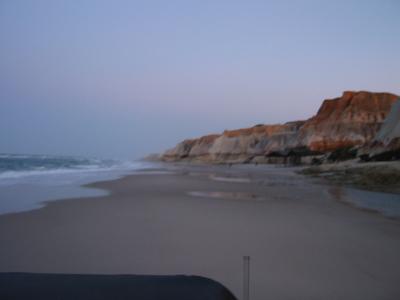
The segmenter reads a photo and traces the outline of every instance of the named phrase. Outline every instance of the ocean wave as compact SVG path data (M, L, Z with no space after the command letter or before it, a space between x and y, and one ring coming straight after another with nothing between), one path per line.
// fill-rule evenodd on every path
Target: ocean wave
M68 174L84 172L99 172L117 170L136 170L144 167L142 162L116 160L78 157L64 156L34 155L4 154L0 154L0 179L13 179L31 176Z

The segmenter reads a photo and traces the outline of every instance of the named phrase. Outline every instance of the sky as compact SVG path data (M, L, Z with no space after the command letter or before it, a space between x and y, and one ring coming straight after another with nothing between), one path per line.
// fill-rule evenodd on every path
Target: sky
M161 152L186 138L264 123L277 123L308 118L315 114L323 100L340 96L344 90L386 91L400 95L400 0L295 1L173 0L164 1L82 0L77 1L41 0L0 0L0 153L64 154L113 158L139 158L149 153Z

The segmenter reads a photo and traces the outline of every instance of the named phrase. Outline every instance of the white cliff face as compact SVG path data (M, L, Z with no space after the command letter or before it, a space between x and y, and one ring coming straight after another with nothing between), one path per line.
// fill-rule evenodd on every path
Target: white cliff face
M256 144L258 134L245 135L233 136L222 135L216 139L210 148L209 152L210 156L210 160L216 162L244 162L252 156L252 149L251 145Z
M369 159L376 160L385 160L400 159L400 98L394 104L390 112L373 140L369 145L364 148L360 154L364 156L367 155Z
M178 160L188 156L191 149L192 145L194 142L194 140L186 140L177 144L175 147L168 150L164 152L163 156L164 160Z
M196 143L191 149L189 155L189 157L197 157L202 156L209 155L211 144L207 143Z
M230 160L241 160L245 161L256 156L263 156L274 151L281 151L287 147L287 145L292 144L296 141L296 135L298 130L304 122L300 121L283 124L271 125L263 125L237 130L224 132L221 136L216 139L210 149L211 160L221 160L225 159Z
M377 134L374 140L374 141L379 142L383 144L383 146L387 146L392 143L395 139L400 139L400 99L394 104L393 104L392 108L381 128Z
M278 130L274 132L265 140L260 142L261 146L263 143L263 154L268 155L274 153L283 153L291 149L298 147L298 137L299 129L304 125L305 121L296 121L294 122L289 122L283 125Z
M246 154L251 152L251 145L257 141L257 135L248 135L244 136L242 135L234 137L230 137L225 135L223 135L216 139L214 143L210 149L210 153L212 156L225 155L235 155Z
M204 136L196 140L190 150L189 155L190 158L198 158L207 159L210 154L210 149L214 143L217 138L221 136L219 135L213 134L215 135L210 135Z

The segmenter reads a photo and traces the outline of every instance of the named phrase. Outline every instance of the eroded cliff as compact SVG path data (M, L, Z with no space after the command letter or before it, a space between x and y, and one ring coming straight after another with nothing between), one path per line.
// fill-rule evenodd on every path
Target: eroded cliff
M339 149L364 146L371 144L381 127L393 104L399 97L389 93L375 93L363 91L353 92L348 91L338 98L325 100L322 104L316 115L305 121L298 121L282 124L266 125L262 124L248 128L233 130L227 130L220 134L207 135L196 139L185 140L163 154L162 159L168 161L177 161L184 160L223 163L268 162L286 162L288 157L302 157L325 154ZM397 143L398 139L394 138L392 143Z
M298 141L298 146L307 146L311 151L326 152L332 151L341 148L365 145L373 139L390 110L392 105L399 96L387 93L374 93L362 91L360 92L344 92L342 96L338 98L325 100L315 116L306 121L299 132Z

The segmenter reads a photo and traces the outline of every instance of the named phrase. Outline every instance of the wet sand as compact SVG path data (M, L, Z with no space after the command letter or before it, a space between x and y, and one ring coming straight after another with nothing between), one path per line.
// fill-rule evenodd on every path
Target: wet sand
M108 196L55 201L38 210L0 216L0 271L115 274L191 274L209 277L220 282L230 289L238 298L242 299L242 256L251 256L250 279L251 299L400 299L400 222L378 214L354 208L339 201L343 192L341 187L316 184L312 179L296 174L290 169L259 166L210 167L178 166L170 173L144 172L117 180L92 184L97 188L107 189L112 193Z

